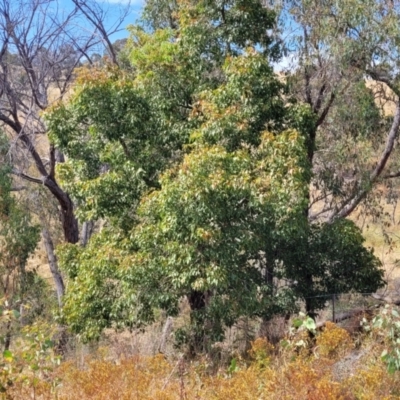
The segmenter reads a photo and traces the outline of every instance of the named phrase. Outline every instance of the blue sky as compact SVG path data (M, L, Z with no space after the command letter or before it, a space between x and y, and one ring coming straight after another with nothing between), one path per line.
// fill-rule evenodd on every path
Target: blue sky
M124 27L135 23L140 16L145 2L145 0L131 0L130 2L131 10L124 24ZM111 19L113 15L118 15L118 11L119 7L128 5L130 1L124 0L96 0L99 5L106 9L109 13ZM128 32L126 30L112 36L112 39L115 40L128 36Z
M131 24L134 24L140 16L145 2L145 0L131 0L129 3L129 0L96 0L97 4L104 10L106 11L109 17L110 25L118 17L121 7L126 7L130 2L130 11L126 19L123 24L123 28ZM70 0L58 0L58 5L66 10L70 10L72 6ZM124 30L112 36L112 40L114 41L118 39L123 38L128 36L128 32Z
M136 18L139 16L145 2L145 0L131 0L129 3L129 0L96 0L97 3L103 7L109 9L110 11L114 9L116 10L121 6L125 6L129 4L130 3L132 11L131 12L131 17ZM132 23L135 21L133 20L132 20L128 23Z

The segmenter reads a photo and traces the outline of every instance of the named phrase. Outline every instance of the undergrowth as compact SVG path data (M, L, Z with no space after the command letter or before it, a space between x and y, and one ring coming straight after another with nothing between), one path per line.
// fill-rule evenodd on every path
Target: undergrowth
M372 322L364 321L364 329L355 336L351 336L346 330L332 323L328 323L319 331L309 318L303 317L303 323L296 325L280 343L273 345L263 338L259 338L251 343L251 349L245 354L233 354L228 364L215 365L216 361L205 355L192 361L178 355L170 359L161 354L149 357L139 355L112 359L105 349L87 357L84 363L77 366L76 360L67 361L52 370L50 383L50 375L36 374L34 391L29 392L27 386L17 380L2 396L6 399L35 399L84 400L90 399L109 400L147 399L208 400L226 399L239 400L278 400L302 399L309 400L334 399L351 400L400 399L400 371L394 371L387 354L395 355L397 333L392 330L399 325L396 311L385 309Z

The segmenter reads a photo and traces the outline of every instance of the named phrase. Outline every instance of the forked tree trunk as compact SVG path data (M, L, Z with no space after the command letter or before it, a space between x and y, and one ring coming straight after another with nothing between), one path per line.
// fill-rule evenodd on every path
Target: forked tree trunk
M49 189L55 196L59 203L60 207L60 218L62 225L64 236L66 242L74 244L79 241L79 233L78 222L75 216L74 205L69 195L61 189L55 181L52 181L52 184L48 186L46 185Z

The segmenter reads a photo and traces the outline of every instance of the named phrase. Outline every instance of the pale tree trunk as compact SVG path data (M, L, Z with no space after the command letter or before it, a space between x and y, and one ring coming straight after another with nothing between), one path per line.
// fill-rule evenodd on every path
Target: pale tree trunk
M166 320L162 331L158 352L164 354L165 352L168 339L172 331L173 327L173 318L169 315Z
M58 263L56 255L54 251L54 244L51 237L50 233L47 228L42 228L42 236L45 246L49 264L50 268L56 288L58 303L60 310L63 306L63 297L65 293L65 286L63 278L61 273L58 267ZM53 339L55 342L55 353L61 356L65 356L67 349L68 342L69 338L67 327L63 325L59 325L57 333Z
M93 232L94 226L94 222L92 221L85 221L83 224L81 232L81 243L82 247L86 247L87 244Z
M50 268L56 288L59 307L62 308L62 303L65 292L65 287L63 279L60 271L58 265L57 258L54 251L54 245L49 232L46 228L42 228L42 236L46 250L48 260Z

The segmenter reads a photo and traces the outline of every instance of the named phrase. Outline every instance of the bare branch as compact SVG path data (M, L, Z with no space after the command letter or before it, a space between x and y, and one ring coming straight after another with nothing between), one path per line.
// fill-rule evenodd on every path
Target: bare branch
M17 187L13 187L9 190L11 190L11 192L16 192L26 190L29 188L25 186L15 186Z
M44 181L38 178L35 178L28 175L14 168L12 170L12 174L13 174L27 181L38 184L44 184Z
M314 113L318 113L321 108L323 100L324 100L324 96L326 89L326 83L323 83L320 88L319 91L317 99L313 108Z
M113 63L113 64L118 65L117 55L112 45L110 38L110 32L108 32L105 26L105 13L101 11L101 10L96 3L86 0L72 0L73 2L86 18L87 20L91 22L93 26L99 34L104 44L105 45ZM112 33L119 31L122 23L125 19L129 11L130 4L128 3L127 7L126 7L114 29L112 29Z
M316 124L317 127L321 125L324 121L329 112L332 105L336 97L335 93L333 91L330 96L328 101L323 110L319 116L317 121Z
M393 178L400 177L400 171L399 171L395 173L390 173L383 176L383 178L388 179Z
M116 62L109 34L118 31L130 8L128 6L119 18L114 18L114 25L109 23L107 12L93 1L72 0L76 6L65 14L53 0L0 0L0 122L11 136L13 173L27 181L45 186L57 201L60 208L60 216L66 241L76 243L79 235L77 223L74 213L74 205L68 194L60 186L55 177L56 154L57 150L51 144L47 152L37 146L39 137L48 133L40 111L47 108L51 102L64 97L74 79L74 70L85 58L90 62L90 53L100 45L106 48ZM49 156L49 160L44 159Z
M374 183L381 174L385 167L394 147L395 141L398 135L400 124L400 104L398 99L396 106L396 110L390 131L389 132L386 143L385 148L380 158L370 176L369 180L370 184ZM340 218L344 218L351 214L351 213L367 195L369 191L368 188L361 189L340 211L334 214L329 217L329 221L331 222L336 219Z

